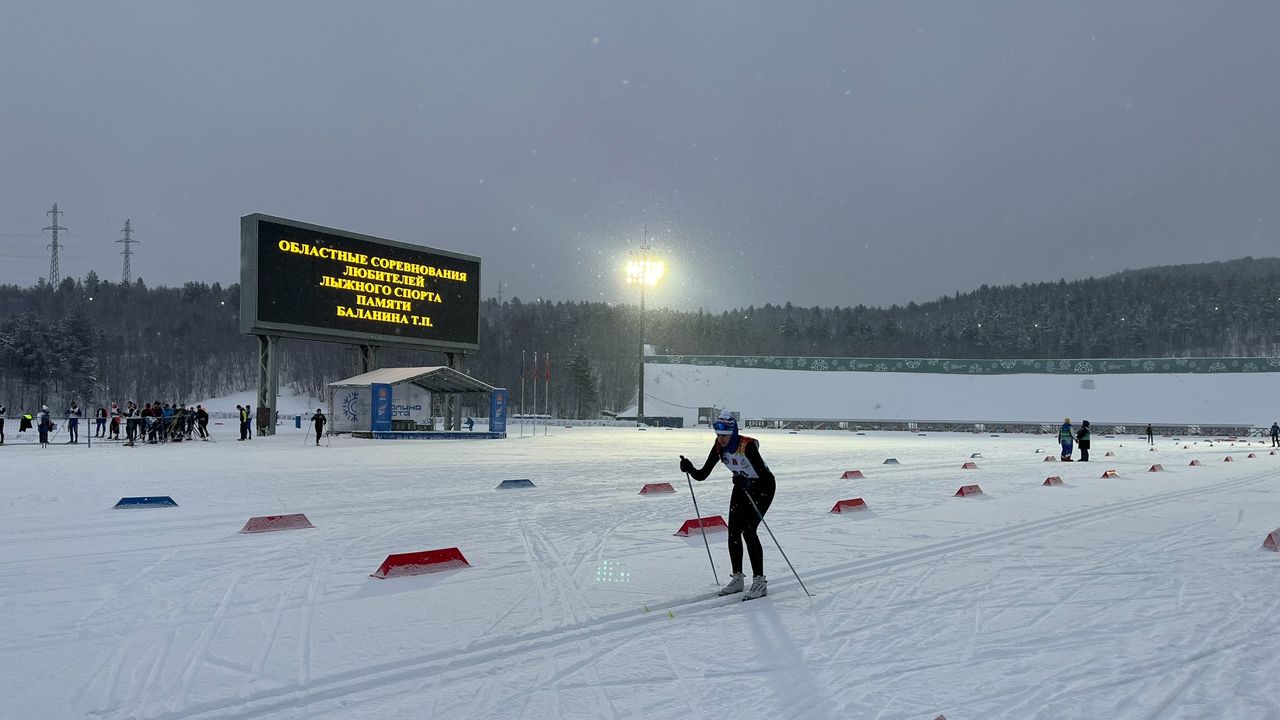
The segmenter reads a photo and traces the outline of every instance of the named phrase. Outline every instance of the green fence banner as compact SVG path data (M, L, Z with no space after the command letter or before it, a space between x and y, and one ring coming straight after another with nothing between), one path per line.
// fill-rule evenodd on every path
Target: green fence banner
M669 355L648 355L645 359L646 364L671 364L739 368L796 370L826 372L886 372L993 375L1004 374L1063 374L1070 375L1191 373L1195 374L1280 372L1280 356L1272 357L1129 358L1115 359L960 359L926 358L861 358L761 356Z

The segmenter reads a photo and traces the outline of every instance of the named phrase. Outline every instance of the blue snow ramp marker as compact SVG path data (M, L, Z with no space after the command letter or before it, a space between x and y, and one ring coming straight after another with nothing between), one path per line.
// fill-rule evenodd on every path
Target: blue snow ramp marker
M531 488L536 486L528 479L515 479L513 480L504 480L498 485L496 489Z
M123 509L157 507L178 507L177 503L169 496L147 496L143 497L127 497L123 498L115 505L113 509Z

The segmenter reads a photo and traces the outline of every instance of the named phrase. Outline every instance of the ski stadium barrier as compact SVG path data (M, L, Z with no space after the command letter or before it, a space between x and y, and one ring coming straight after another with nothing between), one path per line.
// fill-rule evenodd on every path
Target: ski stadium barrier
M471 565L457 547L426 551L388 555L376 572L371 577L383 579L437 572Z
M853 499L838 500L830 511L830 513L840 514L844 512L848 512L868 510L866 503L860 498L851 498Z
M143 496L141 497L125 497L120 499L112 509L128 509L158 507L177 507L178 505L170 496Z
M700 526L698 519L690 519L684 522L680 529L674 535L676 536L687 537L693 534L700 534L700 527L702 532L723 530L727 531L727 524L722 516L717 515L703 518Z
M239 532L247 534L295 529L315 528L304 513L283 515L251 517Z

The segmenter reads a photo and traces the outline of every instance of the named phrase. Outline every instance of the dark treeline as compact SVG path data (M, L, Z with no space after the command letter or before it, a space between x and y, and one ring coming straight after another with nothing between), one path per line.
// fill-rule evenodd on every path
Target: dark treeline
M1125 271L1102 279L992 287L907 306L832 308L767 305L716 313L670 309L650 310L646 315L647 339L662 354L687 354L993 358L1149 357L1272 355L1280 351L1280 259L1245 260ZM251 400L256 376L256 340L238 333L239 287L188 283L180 288L148 288L141 279L127 288L90 275L82 280L66 279L58 286L0 287L0 399L14 411L47 402L56 411L72 397L86 406L129 399L188 403L241 391ZM562 417L591 417L601 410L621 410L634 402L639 344L639 320L636 306L586 302L488 301L481 303L480 352L466 357L464 370L492 384L509 387L517 403L523 376L529 401L536 373L539 412L545 408L545 353L551 353L551 412ZM284 345L281 386L323 399L327 383L355 373L355 348L334 344L288 341ZM384 350L379 359L382 366L444 364L441 353Z

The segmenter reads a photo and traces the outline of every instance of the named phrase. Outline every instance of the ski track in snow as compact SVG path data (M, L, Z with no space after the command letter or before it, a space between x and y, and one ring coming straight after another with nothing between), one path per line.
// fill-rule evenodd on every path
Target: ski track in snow
M1280 667L1280 645L1270 627L1280 600L1258 577L1274 576L1277 556L1256 550L1262 535L1280 523L1279 456L1220 464L1242 448L1117 448L1121 456L1087 464L1040 464L1045 438L853 437L848 433L760 434L763 454L780 477L780 497L767 518L815 596L807 599L764 531L770 598L748 604L714 596L701 540L669 537L693 509L684 494L634 498L644 478L670 477L675 454L693 455L710 440L705 431L663 433L579 428L562 435L489 444L429 443L382 449L350 441L317 451L296 448L298 434L258 440L251 448L192 447L209 467L202 483L174 490L180 509L103 511L138 486L127 481L79 482L111 448L50 459L69 476L40 491L59 502L47 520L29 520L30 496L13 492L0 538L0 581L18 591L4 601L2 692L21 714L42 707L52 717L181 719L319 717L616 718L761 714L784 717L1176 718L1280 715L1280 698L1268 683ZM457 544L473 568L381 582L367 577L385 554ZM318 528L252 537L235 533L248 515L283 510L306 511ZM723 514L729 483L721 470L695 488L705 515ZM866 497L873 511L853 518L826 514L834 497ZM622 479L597 477L618 454L637 458ZM952 499L955 486L981 481L985 499ZM533 477L533 490L493 491L506 477ZM629 576L586 582L605 560ZM971 447L983 450L979 473L958 470ZM710 535L718 569L725 569L724 533ZM865 480L833 480L845 466L864 469ZM1063 474L1065 488L1038 487L1045 474ZM265 461L281 463L279 473L245 475ZM46 680L27 671L41 664L60 668ZM1169 467L1162 475L1144 473L1155 455ZM1104 466L1121 469L1120 480L1098 480ZM25 449L16 462L47 461ZM367 478L358 492L343 478ZM419 455L433 462L406 471ZM904 465L878 465L893 453Z

